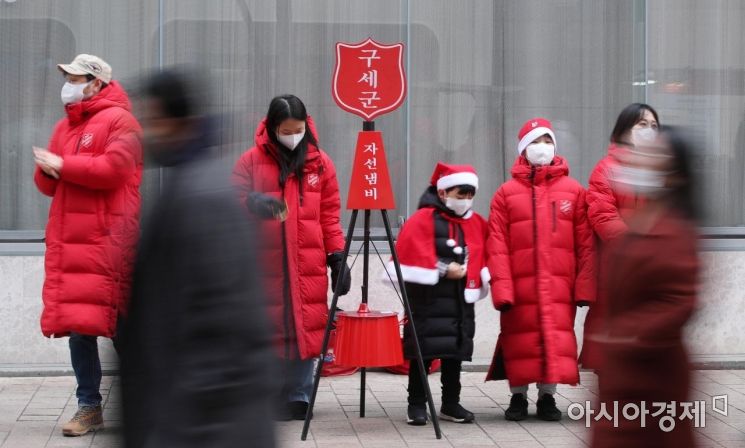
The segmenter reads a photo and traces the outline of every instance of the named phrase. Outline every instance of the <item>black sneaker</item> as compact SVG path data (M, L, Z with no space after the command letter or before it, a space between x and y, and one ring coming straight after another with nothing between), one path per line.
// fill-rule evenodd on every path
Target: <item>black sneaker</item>
M421 426L426 424L427 420L427 413L425 405L413 405L409 404L407 410L407 424L415 426Z
M295 401L288 403L288 407L292 420L305 420L306 416L308 412L309 405L307 402L299 401ZM311 414L311 420L312 418L312 412Z
M524 395L524 394L519 393L512 395L509 407L505 412L505 419L511 421L520 421L526 419L528 415L528 402Z
M440 409L440 418L444 420L448 420L457 423L472 423L474 420L474 414L464 408L458 403L454 404L443 404Z
M536 403L537 407L537 417L542 420L547 421L557 421L561 420L562 416L561 412L556 406L556 402L552 394L543 394Z

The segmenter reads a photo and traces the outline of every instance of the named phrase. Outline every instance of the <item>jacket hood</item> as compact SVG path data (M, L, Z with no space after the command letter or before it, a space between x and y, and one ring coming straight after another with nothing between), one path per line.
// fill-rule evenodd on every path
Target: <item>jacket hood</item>
M77 103L65 105L65 110L71 122L76 123L84 120L103 110L113 107L119 107L131 112L131 103L126 92L117 81L112 81L108 86L103 89L95 96L88 100Z
M511 173L513 178L519 181L530 183L533 181L538 184L550 181L561 177L568 176L569 172L569 168L568 164L564 158L560 156L555 156L551 164L546 166L536 167L531 166L526 157L521 154L516 160L512 168Z
M627 150L627 148L621 145L611 142L608 147L607 151L607 155L613 159L614 160L618 161L620 154Z

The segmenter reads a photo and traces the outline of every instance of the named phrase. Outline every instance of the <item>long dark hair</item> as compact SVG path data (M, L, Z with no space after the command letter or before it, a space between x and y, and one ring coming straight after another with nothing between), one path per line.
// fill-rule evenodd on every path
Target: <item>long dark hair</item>
M649 105L642 103L632 103L624 108L621 112L618 117L610 139L612 143L628 143L623 141L623 138L643 116L645 111L648 111L652 114L659 125L660 123L657 112Z
M671 150L673 160L671 170L680 181L678 185L671 188L668 197L673 208L681 213L686 217L697 223L703 219L703 213L699 197L701 190L697 173L694 168L697 157L697 153L693 138L679 127L666 126L661 129L661 137L667 143Z
M284 185L290 174L294 173L298 179L302 179L302 175L309 144L318 145L307 123L308 115L304 104L299 98L293 95L287 94L278 96L272 99L266 117L266 127L270 141L278 148L278 162L280 169L280 185ZM306 122L306 131L303 138L294 150L285 147L277 138L277 129L283 121L290 118Z

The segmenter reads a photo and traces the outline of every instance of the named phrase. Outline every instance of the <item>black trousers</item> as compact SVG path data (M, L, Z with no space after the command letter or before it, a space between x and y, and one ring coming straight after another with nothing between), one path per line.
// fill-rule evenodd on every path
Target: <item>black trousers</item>
M459 404L461 387L460 378L462 361L454 359L441 359L442 404ZM409 391L408 403L412 405L421 405L426 403L426 395L424 387L421 380L419 368L416 359L411 359L410 363L408 393ZM432 361L431 359L424 359L425 370L429 371Z

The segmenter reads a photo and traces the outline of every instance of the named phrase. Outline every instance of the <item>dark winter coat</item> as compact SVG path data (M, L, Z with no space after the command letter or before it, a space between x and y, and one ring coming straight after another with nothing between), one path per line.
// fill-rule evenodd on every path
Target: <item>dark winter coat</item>
M264 291L260 288L254 247L255 231L247 224L245 214L229 181L230 169L206 157L204 140L198 140L185 145L173 167L167 169L163 191L145 222L134 274L131 311L123 330L121 359L124 427L127 447L202 447L273 446L272 422L267 411L273 388L271 369L273 360Z
M437 284L431 285L406 281L405 286L411 304L413 318L424 359L446 358L470 361L473 353L473 341L475 330L474 305L465 301L464 294L466 283L465 279L453 280L441 276ZM453 248L447 245L447 241L450 237L450 223L454 222L457 230L455 237L457 246L465 247L463 231L458 224L452 220L454 216L439 199L433 189L428 189L420 200L419 209L409 220L418 220L420 215L426 219L434 219L434 242L437 257L442 264L446 265L453 261L464 265L466 251L460 254L454 253ZM416 357L414 342L409 326L404 326L404 353L406 358L411 359ZM486 229L485 221L475 213L470 219L480 220L483 224L484 234Z

